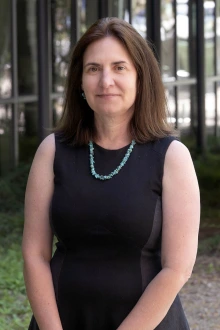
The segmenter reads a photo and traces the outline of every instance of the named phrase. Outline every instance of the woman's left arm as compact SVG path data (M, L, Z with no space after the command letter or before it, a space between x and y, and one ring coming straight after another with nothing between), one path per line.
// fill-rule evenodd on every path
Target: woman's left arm
M162 200L163 210L162 249L162 269L154 279L149 284L135 306L119 327L117 330L153 330L164 318L172 304L177 294L190 277L195 262L197 250L200 213L200 201L198 184L194 168L189 151L183 144L177 141L173 141L169 147L166 154L164 167Z

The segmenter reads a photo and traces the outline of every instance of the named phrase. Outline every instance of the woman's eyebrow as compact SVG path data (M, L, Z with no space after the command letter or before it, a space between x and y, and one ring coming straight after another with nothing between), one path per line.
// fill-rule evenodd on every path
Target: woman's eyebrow
M95 62L90 62L88 63L87 63L83 66L85 67L90 65L99 66L101 65Z
M111 63L115 65L118 64L126 64L128 62L121 60L119 61L118 61Z
M122 64L127 64L129 63L123 60L121 60L119 61L112 62L113 65ZM95 62L90 62L88 63L87 63L83 66L86 67L90 65L99 66L100 66L100 64Z

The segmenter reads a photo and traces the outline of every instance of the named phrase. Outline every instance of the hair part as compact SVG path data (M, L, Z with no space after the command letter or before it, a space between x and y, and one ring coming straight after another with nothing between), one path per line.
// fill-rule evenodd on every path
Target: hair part
M82 96L82 91L81 87L83 68L83 56L88 46L94 42L110 36L118 39L127 50L132 60L137 72L137 92L133 115L130 121L130 133L133 139L138 143L143 143L167 136L172 134L173 130L167 121L168 112L165 91L161 78L160 70L156 59L148 44L130 24L125 21L118 18L111 18L107 17L96 21L85 33L79 40L75 46L72 53L66 81L64 104L64 109L60 120L55 131L62 133L63 139L76 145L84 145L88 144L89 140L95 140L97 136L97 132L94 122L94 113Z

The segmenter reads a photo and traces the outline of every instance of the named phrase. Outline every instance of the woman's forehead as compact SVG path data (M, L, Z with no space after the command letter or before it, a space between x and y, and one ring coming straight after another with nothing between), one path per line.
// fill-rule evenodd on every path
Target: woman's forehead
M128 51L125 47L117 38L109 36L93 42L86 49L83 57L84 63L91 60L98 63L99 61L103 61L107 60L111 62L125 61L129 62L131 61L131 57Z

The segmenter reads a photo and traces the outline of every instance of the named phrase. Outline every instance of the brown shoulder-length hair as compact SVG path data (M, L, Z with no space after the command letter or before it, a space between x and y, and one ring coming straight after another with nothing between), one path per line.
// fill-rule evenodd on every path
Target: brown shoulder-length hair
M133 139L138 143L143 143L163 137L171 134L172 130L167 121L167 107L164 87L161 78L159 67L153 53L148 44L130 24L125 21L118 18L111 18L107 17L99 20L92 25L79 40L73 50L71 57L66 83L66 90L64 102L64 111L55 131L61 132L64 140L77 145L85 145L91 140L95 140L97 132L94 123L94 113L82 96L82 91L81 87L83 66L83 58L86 48L92 43L103 38L111 36L117 38L124 46L127 50L133 62L137 72L137 92L133 116L130 122L130 132Z

